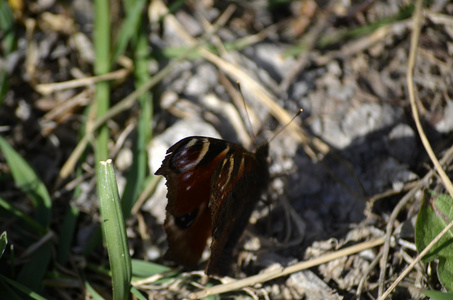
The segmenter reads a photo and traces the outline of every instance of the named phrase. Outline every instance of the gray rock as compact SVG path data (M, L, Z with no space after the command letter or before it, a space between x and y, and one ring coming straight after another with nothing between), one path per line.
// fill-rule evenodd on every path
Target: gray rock
M395 127L394 127L388 135L386 141L386 145L389 152L393 157L404 163L408 163L409 164L413 163L413 160L417 154L417 144L415 134L411 127L406 124L399 124Z

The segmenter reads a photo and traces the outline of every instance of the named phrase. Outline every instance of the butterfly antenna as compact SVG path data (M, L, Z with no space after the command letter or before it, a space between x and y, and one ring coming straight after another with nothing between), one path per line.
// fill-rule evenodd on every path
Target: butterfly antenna
M249 125L250 134L253 140L253 145L256 141L256 136L255 136L251 121L250 116L248 112L248 111L244 96L243 95L240 83L241 82L237 81L237 87L243 102L245 111Z
M301 108L286 125L285 125L276 133L273 136L268 142L270 144L275 138L277 136L289 126L294 120L297 117L303 112L303 109Z

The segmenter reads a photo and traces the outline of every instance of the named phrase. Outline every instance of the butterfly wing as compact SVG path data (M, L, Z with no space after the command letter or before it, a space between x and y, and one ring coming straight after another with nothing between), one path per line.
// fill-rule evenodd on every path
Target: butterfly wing
M230 270L232 253L234 248L248 223L251 214L256 204L259 200L263 192L267 187L269 179L269 172L267 159L268 155L268 144L261 146L254 155L238 145L233 144L230 146L241 147L235 151L230 151L220 162L214 172L211 184L211 194L209 202L209 209L211 210L212 228L211 256L205 271L208 275L213 274L221 276L227 275Z
M183 139L168 149L167 154L160 168L156 171L155 175L163 175L166 179L168 203L166 209L166 219L164 225L168 238L169 248L165 256L170 259L186 267L194 267L200 259L208 238L211 234L211 214L208 206L212 176L217 165L225 156L229 150L228 144L221 140L210 138L193 136Z

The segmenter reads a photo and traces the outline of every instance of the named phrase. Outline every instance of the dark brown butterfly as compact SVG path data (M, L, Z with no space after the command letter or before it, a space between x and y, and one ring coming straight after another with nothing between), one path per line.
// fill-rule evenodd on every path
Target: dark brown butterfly
M212 235L211 250L211 255L205 270L206 274L224 276L230 272L231 259L234 248L248 223L251 214L262 193L267 189L269 179L268 158L269 147L268 143L258 147L255 153L248 151L240 145L218 139L196 136L192 136L181 140L169 148L161 167L154 174L166 176L168 191L168 203L166 209L166 219L164 225L168 238L169 247L166 257L186 267L194 267L199 261L207 243L208 238Z

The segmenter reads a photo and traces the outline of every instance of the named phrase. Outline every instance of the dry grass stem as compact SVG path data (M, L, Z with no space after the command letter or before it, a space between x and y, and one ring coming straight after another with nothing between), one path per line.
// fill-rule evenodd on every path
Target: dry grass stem
M58 91L75 88L87 86L91 86L98 82L116 80L122 80L128 76L131 70L125 69L122 69L101 75L71 80L64 82L45 84L38 84L35 89L42 94L45 95Z
M384 244L384 238L378 238L373 240L368 241L327 254L317 258L302 262L296 264L285 268L273 269L267 272L232 282L232 283L215 286L196 293L191 296L193 298L201 298L217 294L223 293L240 289L248 286L252 286L258 283L262 283L270 280L289 275L293 273L317 266L342 257L351 255Z
M436 168L436 169L450 194L453 198L453 186L452 184L435 155L425 134L420 122L417 105L415 101L415 95L413 77L414 68L420 33L422 14L422 9L423 1L418 0L416 4L416 8L413 20L410 51L407 70L407 80L408 92L414 120L420 137L424 146ZM381 265L381 268L379 280L379 288L378 292L380 300L385 299L397 285L412 269L419 260L435 245L434 241L437 241L448 231L447 228L451 228L453 226L453 222L439 234L436 238L409 266L398 278L385 293L383 293L386 268L389 250L389 239L392 233L393 225L397 215L399 212L410 198L405 196L398 204L392 213L387 226L386 241L384 248L384 253Z

